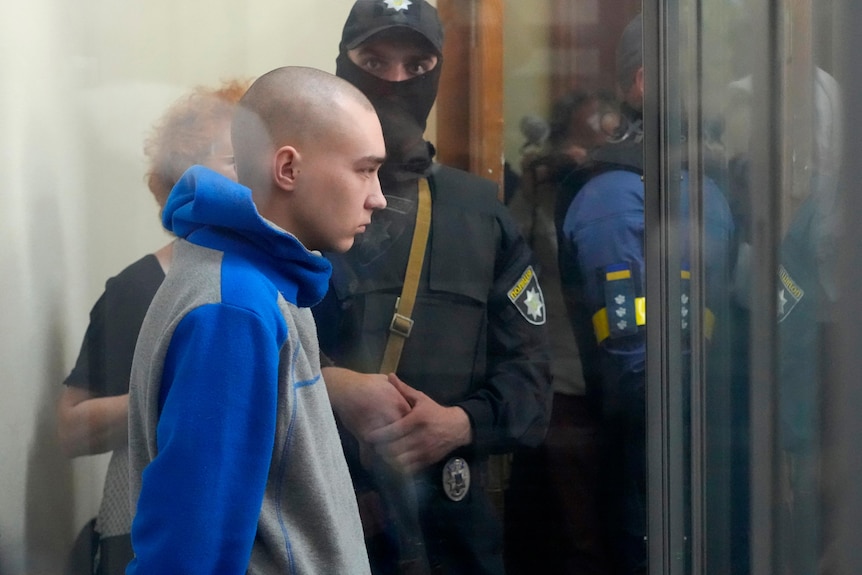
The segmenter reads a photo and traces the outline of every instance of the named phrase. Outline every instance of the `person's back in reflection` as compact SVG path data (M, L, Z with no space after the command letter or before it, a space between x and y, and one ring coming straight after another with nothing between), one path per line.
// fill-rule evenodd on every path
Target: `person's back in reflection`
M793 181L783 189L782 204L790 206L787 217L783 222L777 274L778 348L778 443L781 449L781 500L779 529L776 543L784 573L795 574L822 572L827 562L829 542L824 540L822 527L830 510L823 506L825 499L820 477L822 414L822 387L834 341L829 340L838 298L834 272L841 225L838 180L842 161L841 134L843 123L841 90L834 77L816 67L813 74L813 124L810 181ZM729 85L724 138L729 149L734 203L745 231L737 267L736 300L745 315L750 313L752 265L750 239L751 149L752 77L746 77ZM736 446L747 472L750 439L747 434ZM746 473L733 488L747 495L749 490ZM748 528L747 506L741 510L737 530ZM749 393L746 384L741 391Z
M65 386L58 405L58 435L66 453L73 457L113 451L105 482L103 498L95 528L99 541L98 573L106 575L123 573L132 556L129 530L127 451L129 377L135 343L146 311L170 266L173 242L138 260L107 281L104 291L90 313L90 322L75 366L64 382ZM164 207L170 190L187 168L195 164L204 165L230 178L236 179L230 135L230 122L235 106L246 90L248 82L230 81L216 88L198 87L172 105L156 124L143 149L148 160L147 183L160 208ZM84 566L69 567L78 573ZM82 559L93 560L88 553Z
M178 236L172 265L142 324L132 367L129 403L129 481L133 514L132 541L135 557L127 570L128 575L164 573L301 573L366 574L369 570L358 510L326 387L321 375L317 334L310 308L325 296L332 268L320 251L345 252L370 222L372 213L386 205L376 174L386 154L380 123L368 98L348 83L318 69L286 67L274 70L257 79L239 102L231 130L239 184L201 166L191 167L174 187L162 214L163 225Z
M587 389L600 411L600 503L610 574L646 573L646 338L645 289L643 147L642 114L644 87L642 56L642 18L638 16L626 27L617 50L617 76L624 98L618 136L592 154L586 167L564 183L572 188L570 205L561 207L560 265L562 284L572 326L580 349ZM713 181L704 177L703 196L704 207L703 256L707 308L722 309L729 289L729 259L734 227L725 198ZM701 337L690 333L689 267L688 226L688 174L683 166L680 188L679 216L682 261L678 262L683 323L681 329L683 357L678 358L686 372L689 337ZM705 339L710 339L711 320L705 319ZM708 318L713 313L706 309L704 315ZM686 453L676 454L686 461Z

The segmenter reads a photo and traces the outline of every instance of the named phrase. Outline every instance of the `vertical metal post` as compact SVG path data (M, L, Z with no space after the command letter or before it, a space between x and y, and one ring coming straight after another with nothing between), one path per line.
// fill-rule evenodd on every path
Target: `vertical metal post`
M660 234L653 234L651 230L659 230L662 214L658 193L661 183L661 161L660 152L664 134L659 118L659 110L663 107L666 96L661 64L660 33L662 22L661 3L657 0L644 0L643 5L645 95L644 100L644 131L645 239L647 309L647 379L646 392L647 414L647 456L648 518L647 523L649 571L652 575L669 573L671 558L669 545L670 531L667 501L669 497L666 438L666 398L662 383L665 360L661 343L667 321L661 298L663 269L662 244Z
M751 146L752 184L752 261L757 262L752 268L750 353L751 359L750 385L751 441L751 575L772 575L777 572L776 536L776 514L779 507L778 474L777 411L778 400L777 383L777 290L778 248L780 240L781 193L785 184L782 178L782 124L784 101L782 97L782 24L783 14L781 0L766 0L751 4L754 28L758 33L752 52L753 74L753 104Z
M682 12L686 17L681 24L685 41L680 43L681 53L679 66L683 75L681 83L683 90L682 104L687 120L686 162L688 174L689 224L687 232L689 236L690 298L690 350L689 413L682 416L691 418L690 434L684 439L690 442L690 509L686 510L690 513L691 574L706 574L706 524L705 520L706 462L706 380L703 312L706 306L703 258L704 210L704 169L703 148L704 144L702 108L703 96L702 41L702 10L700 1L687 1Z
M644 100L645 238L647 313L647 399L648 545L650 573L683 574L686 565L685 498L685 477L688 472L683 466L685 441L683 421L680 285L679 188L681 159L681 128L678 60L679 0L644 0L643 8L645 96Z

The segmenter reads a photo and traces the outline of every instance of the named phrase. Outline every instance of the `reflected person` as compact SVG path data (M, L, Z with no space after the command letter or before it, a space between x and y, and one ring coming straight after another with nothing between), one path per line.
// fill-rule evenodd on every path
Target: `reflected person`
M778 443L781 448L781 489L782 501L777 544L785 573L798 574L822 571L828 558L830 542L825 540L823 527L831 510L824 506L824 488L821 477L821 432L825 420L822 412L822 393L833 344L830 338L839 299L836 287L835 264L841 231L839 174L843 158L842 146L843 109L841 88L832 76L820 68L814 68L812 76L813 120L810 179L784 188L782 202L790 207L782 228L777 275L778 393ZM729 84L724 139L730 152L729 162L732 169L732 196L746 230L737 267L736 297L745 314L751 312L751 279L754 274L750 240L752 219L746 208L751 205L751 116L753 109L753 78L749 76ZM748 493L744 476L737 488ZM739 446L747 449L748 440Z

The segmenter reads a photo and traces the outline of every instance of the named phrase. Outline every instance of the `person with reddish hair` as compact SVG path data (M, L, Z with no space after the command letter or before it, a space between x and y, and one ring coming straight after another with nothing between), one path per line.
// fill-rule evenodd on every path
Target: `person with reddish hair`
M149 161L149 167L146 176L147 185L159 204L163 206L172 188L189 166L196 164L202 164L232 179L236 179L230 136L230 125L235 105L248 89L249 81L229 80L216 89L199 85L172 105L156 123L150 136L144 143L144 152Z
M149 306L171 264L173 241L155 252L144 256L107 281L105 290L90 312L90 320L75 366L65 380L57 411L57 431L62 448L69 457L113 452L106 476L101 506L95 522L92 539L98 538L98 546L83 555L85 566L68 565L67 573L97 573L101 575L124 573L131 556L128 472L128 407L130 371L139 330ZM236 180L230 132L231 122L236 105L249 85L249 81L229 80L216 87L197 86L169 107L155 125L143 148L149 163L145 179L161 210L174 185L188 168L196 164L205 166L232 180ZM85 543L89 537L79 537Z

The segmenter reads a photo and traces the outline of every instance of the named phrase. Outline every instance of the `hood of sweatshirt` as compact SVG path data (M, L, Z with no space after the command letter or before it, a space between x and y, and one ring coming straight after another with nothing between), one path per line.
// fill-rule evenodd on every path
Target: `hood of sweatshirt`
M162 213L162 223L167 230L191 243L241 256L247 259L274 283L285 299L300 307L310 307L319 302L326 293L332 265L320 253L306 249L296 237L266 220L260 215L254 203L250 189L202 166L191 166L171 191Z

